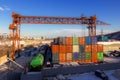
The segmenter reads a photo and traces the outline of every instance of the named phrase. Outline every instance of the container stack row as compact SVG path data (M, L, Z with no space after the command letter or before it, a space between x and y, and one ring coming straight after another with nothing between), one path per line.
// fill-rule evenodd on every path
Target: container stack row
M55 43L56 44L52 44L52 55L53 63L57 63L68 62L73 62L88 63L94 62L96 63L100 61L103 61L104 57L103 59L103 45L99 44L97 44L97 39L94 37L90 38L92 37L60 37L59 39L58 37Z

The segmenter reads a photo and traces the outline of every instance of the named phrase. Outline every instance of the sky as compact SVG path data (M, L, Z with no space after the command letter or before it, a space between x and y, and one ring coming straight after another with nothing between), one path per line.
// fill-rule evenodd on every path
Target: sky
M12 22L12 16L11 16L13 11L21 15L30 16L54 16L73 17L79 17L83 14L88 17L95 15L97 16L97 19L105 22L111 24L110 26L97 26L97 34L100 34L101 29L103 29L105 34L106 33L110 32L119 31L120 29L120 0L0 0L0 33L10 33L9 26ZM87 26L75 25L67 25L47 24L22 24L20 28L21 28L21 35L24 36L52 36L50 37L57 36L71 36L75 35L80 36L87 35Z

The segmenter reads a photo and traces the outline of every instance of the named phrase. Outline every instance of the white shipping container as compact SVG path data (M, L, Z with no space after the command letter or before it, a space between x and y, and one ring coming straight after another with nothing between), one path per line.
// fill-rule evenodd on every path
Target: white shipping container
M73 45L73 52L79 52L79 45Z

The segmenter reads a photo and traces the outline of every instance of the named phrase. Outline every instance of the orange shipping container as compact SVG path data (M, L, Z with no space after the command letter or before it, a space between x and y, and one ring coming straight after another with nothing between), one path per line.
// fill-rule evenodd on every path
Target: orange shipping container
M66 52L71 53L73 52L73 46L71 45L66 45Z
M66 53L59 53L59 61L62 62L66 62Z
M99 52L103 52L103 45L102 44L98 44L97 47L97 51Z
M85 52L91 52L91 45L85 45Z
M66 46L64 45L60 45L59 48L60 51L58 52L62 53L66 53Z
M72 37L66 37L66 44L68 45L72 45L73 41Z
M90 45L92 46L92 52L98 52L97 49L97 44Z
M98 57L97 59L98 55L97 57L97 52L92 52L92 62L93 62L97 63L98 61Z
M79 43L80 45L84 45L85 43L85 37L79 37Z
M52 53L58 53L59 51L59 46L57 45L52 45Z

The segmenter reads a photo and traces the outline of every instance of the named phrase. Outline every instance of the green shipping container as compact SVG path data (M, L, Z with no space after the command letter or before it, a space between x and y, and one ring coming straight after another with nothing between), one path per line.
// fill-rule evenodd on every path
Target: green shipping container
M103 52L98 52L97 56L98 54L98 59L99 61L103 61L104 59Z
M90 52L86 52L85 55L85 59L87 60L91 60L91 53Z
M59 54L58 53L54 53L53 55L52 53L52 57L53 63L59 63Z
M78 45L78 39L79 41L78 37L73 37L73 45Z

